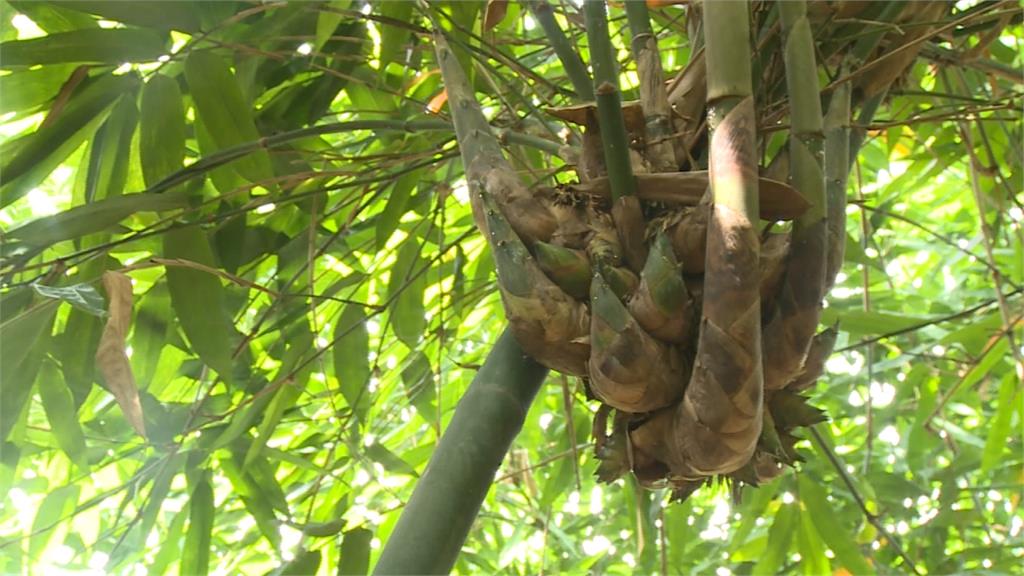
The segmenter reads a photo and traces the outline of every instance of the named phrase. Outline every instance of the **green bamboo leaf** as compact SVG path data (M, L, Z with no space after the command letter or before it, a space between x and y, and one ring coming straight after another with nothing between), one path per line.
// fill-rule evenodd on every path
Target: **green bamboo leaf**
M406 396L423 419L429 422L435 421L437 417L437 410L435 406L436 390L433 370L429 359L421 350L415 350L409 353L412 359L401 372L401 376Z
M0 94L4 94L0 101L0 114L5 114L10 112L31 110L48 102L58 93L76 67L72 65L53 65L22 71L18 71L8 75L0 76Z
M1005 338L1001 338L986 351L983 356L968 372L963 378L959 386L959 390L968 390L991 372L994 367L1002 361L1008 358L1009 346L1009 341Z
M752 572L756 574L776 574L787 558L792 537L797 528L796 524L799 520L798 510L797 506L782 504L777 511L771 528L769 532L767 544L765 552L758 561Z
M319 52L334 33L343 18L343 14L339 11L346 9L349 3L348 0L330 0L327 5L328 10L320 10L317 16L314 49Z
M335 375L338 380L341 393L357 418L364 423L370 404L370 393L367 387L371 374L369 362L369 337L366 325L366 316L363 307L355 304L347 304L342 312L334 332L334 343L332 351Z
M91 18L78 12L53 5L48 2L41 2L29 0L11 0L7 2L19 12L27 16L43 30L49 33L66 32L81 29L91 29L98 28L98 22Z
M288 343L287 349L282 359L282 364L273 381L281 384L276 392L258 428L258 436L251 444L244 458L242 469L247 470L255 459L259 457L262 448L272 436L287 410L293 408L305 387L313 368L313 363L306 363L304 367L297 368L311 350L315 350L314 336L304 319L287 331L285 338Z
M185 147L186 133L185 114L178 82L172 78L161 74L156 74L151 77L142 90L139 148L143 177L147 187L151 187L167 176L181 169L185 158Z
M102 317L106 315L106 301L91 284L83 283L62 287L47 286L34 282L31 287L41 296L66 302L80 310L96 317Z
M73 462L83 471L89 471L85 439L79 423L75 402L70 389L65 384L60 372L52 362L44 361L42 365L38 383L41 402L57 444L68 457Z
M35 514L32 525L28 549L30 558L40 558L52 538L55 528L73 512L77 504L81 489L79 485L72 484L58 487L46 495Z
M389 23L383 23L380 34L381 38L379 59L381 72L385 71L388 64L396 60L402 50L403 46L410 37L410 30L406 27ZM382 2L380 6L380 12L383 17L393 19L400 22L408 22L412 16L413 4L409 2Z
M186 507L182 507L174 516L164 536L161 540L161 545L152 562L147 568L149 574L163 574L168 566L177 558L181 556L182 536L184 529L185 521L190 510Z
M378 250L382 249L387 241L398 227L401 217L406 212L410 197L422 175L420 169L401 176L391 188L386 205L376 219L376 245Z
M127 179L130 157L130 146L138 119L138 111L135 106L134 95L127 95L120 98L114 106L108 118L96 133L89 151L89 168L86 181L85 198L89 201L121 196Z
M866 336L884 334L901 330L926 322L927 318L910 316L892 313L860 310L847 310L839 311L833 308L825 308L821 314L821 324L828 325L833 325L838 322L842 331L852 334Z
M16 240L31 246L42 248L48 247L58 242L74 239L106 230L125 219L139 212L156 212L183 208L188 205L188 198L181 193L160 194L138 193L110 198L76 207L60 213L34 220L11 231L7 235L8 240Z
M356 528L343 534L337 573L338 576L366 576L369 568L370 546L373 536L373 532L365 528Z
M236 456L220 458L220 467L229 480L235 493L242 501L246 509L253 518L260 531L276 549L280 546L280 523L269 500L261 487L252 476L239 467L240 458Z
M184 453L178 452L168 456L159 466L159 470L154 478L143 509L140 527L141 536L144 541L148 536L157 519L158 515L161 510L163 503L170 491L172 482L176 475L181 471L181 467L185 461Z
M295 554L292 560L280 566L271 572L271 576L307 576L316 574L322 559L322 554L320 550L309 550L300 548Z
M239 85L227 64L222 58L208 51L196 51L191 53L185 63L185 73L196 109L205 129L219 150L258 140L260 135L256 128L251 112L252 108L245 100ZM267 150L261 149L234 162L240 175L253 183L269 180L274 176Z
M0 68L8 69L20 66L32 66L44 64L77 63L99 63L120 65L126 62L150 62L167 53L166 42L167 37L152 30L129 28L95 28L56 33L37 38L0 43L0 51L4 56L0 63Z
M72 309L68 314L63 333L57 339L57 347L54 353L59 358L65 383L72 392L76 407L81 405L88 396L95 381L95 355L100 339L104 323L102 319L95 315Z
M982 455L980 475L984 476L994 469L999 464L1007 445L1008 440L1012 437L1011 426L1014 412L1019 408L1018 395L1019 382L1013 371L1009 370L1004 376L1000 385L996 405L996 412L988 433Z
M0 442L6 440L28 401L45 351L57 308L56 301L40 303L12 318L4 318L0 324L0 347L4 361L0 362Z
M91 83L73 97L52 123L43 126L27 137L24 143L13 153L0 171L0 207L6 206L18 199L40 183L62 162L84 142L103 121L115 101L124 94L131 92L138 81L134 75L105 75ZM4 62L8 55L4 52Z
M215 514L213 491L208 479L209 472L204 470L193 488L189 504L189 525L181 558L180 571L181 575L191 575L204 576L208 573L213 526Z
M387 300L392 301L391 312L391 320L395 334L406 345L413 347L418 343L426 326L426 322L423 298L426 282L424 270L427 264L420 254L420 248L417 237L408 237L399 250L392 269L387 291Z
M133 371L142 387L148 388L155 374L165 347L168 343L168 329L171 306L167 284L157 283L139 299L135 315L132 342L133 354L131 360Z
M224 379L230 379L232 372L232 353L233 329L226 314L224 289L218 278L204 271L178 266L168 266L166 272L172 306L195 353ZM217 268L206 234L196 226L176 228L166 233L163 238L164 257L178 258Z
M397 455L380 443L376 442L365 448L366 455L374 461L380 464L387 470L393 473L409 475L415 477L419 475L414 468L403 459Z
M797 549L800 554L803 573L809 576L815 576L832 573L829 561L826 555L823 543L813 524L813 520L807 510L801 510L797 535Z
M186 0L181 0L174 2L165 2L161 0L135 0L128 2L117 0L51 0L49 4L103 17L104 19L118 21L126 24L163 30L170 29L188 33L199 31L200 25L196 3Z
M833 552L837 561L853 574L870 574L876 572L858 549L854 538L837 519L837 515L828 502L820 484L815 482L807 474L801 474L799 478L799 488L801 502L806 509L818 533Z

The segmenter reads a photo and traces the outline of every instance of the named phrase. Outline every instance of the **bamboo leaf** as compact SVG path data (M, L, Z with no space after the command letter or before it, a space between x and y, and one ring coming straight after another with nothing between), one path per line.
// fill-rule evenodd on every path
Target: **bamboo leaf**
M126 62L152 62L166 53L166 36L151 30L132 28L95 28L56 33L37 38L0 43L0 51L5 55L0 62L0 68L8 69L21 66L85 62L121 65Z
M416 470L403 459L397 455L380 443L376 442L365 448L366 455L374 461L380 464L387 470L393 473L409 475L414 477L418 476Z
M80 310L94 316L101 317L106 316L106 304L103 298L92 285L84 283L63 287L46 286L38 283L33 283L32 288L41 296L66 302Z
M198 114L207 132L219 150L255 141L260 138L251 113L252 107L246 102L236 79L223 59L207 51L197 51L191 53L185 63L185 74ZM273 178L273 172L267 150L259 149L251 154L241 158L234 163L240 175L254 184Z
M12 318L4 318L0 324L0 346L4 360L0 364L0 441L6 440L28 401L46 348L46 342L49 338L57 307L56 302L44 302Z
M389 63L394 61L400 56L403 46L410 37L410 30L404 26L387 23L382 24L380 34L380 51L379 56L380 68L382 72L386 70ZM409 2L382 2L380 6L380 12L383 17L393 19L400 22L408 22L413 12L413 4Z
M121 273L107 271L102 275L102 280L109 304L107 321L102 333L96 355L96 365L126 418L140 436L146 437L146 433L142 408L137 387L126 352L126 340L132 320L133 300L132 280L127 276Z
M338 576L366 576L369 567L370 547L374 532L365 528L356 528L343 534L337 573Z
M0 77L0 94L4 94L0 101L0 114L5 114L11 112L31 110L46 103L54 98L76 68L72 65L61 66L53 65L27 70L14 72Z
M322 554L320 550L309 550L300 548L295 554L292 560L280 566L270 573L275 576L307 576L316 574L322 559Z
M71 391L65 384L59 370L50 362L44 360L38 382L40 398L53 434L62 451L83 471L89 471L85 438L79 423L76 407Z
M391 319L395 335L404 343L410 347L415 347L426 327L426 322L423 298L426 282L424 270L427 264L420 254L420 247L415 236L407 239L399 249L395 263L392 268L387 291L388 301L394 299L391 308Z
M151 77L142 90L139 148L143 177L147 187L152 187L165 177L181 169L185 158L186 125L181 93L176 80L161 74L156 74Z
M415 350L409 354L414 358L401 372L401 376L406 396L423 419L429 422L435 421L437 414L435 404L436 394L434 374L429 358L420 350Z
M1001 382L996 403L996 412L991 424L982 454L980 474L984 475L996 468L1006 448L1008 441L1012 436L1011 431L1011 424L1014 412L1019 408L1018 395L1019 382L1011 369L1006 373Z
M151 574L163 574L166 567L176 558L180 557L181 553L181 537L184 530L185 521L189 512L189 508L182 507L174 516L161 542L160 548L153 561L148 567Z
M117 0L51 0L49 4L103 17L104 19L118 21L126 24L163 30L171 29L189 33L198 31L200 27L199 16L196 3L186 0L181 0L174 2L165 2L161 0L135 0L128 2Z
M130 146L139 115L132 94L120 98L114 106L108 118L96 133L89 150L89 168L86 182L85 197L88 202L122 195L127 178L130 158Z
M803 573L809 576L814 576L832 573L829 561L825 554L823 543L814 526L810 513L806 510L801 510L797 535L797 549L800 554Z
M398 227L401 217L406 212L410 197L422 175L420 169L406 174L399 178L391 189L386 205L377 217L376 230L376 245L378 250L382 249L387 241Z
M68 105L53 122L41 127L29 136L24 143L13 153L0 171L0 207L6 206L18 199L45 179L50 173L85 141L105 118L111 106L119 97L133 89L138 79L131 75L106 75L93 82L72 98ZM4 62L8 57L5 51Z
M218 278L206 272L189 267L171 266L166 269L167 280L172 306L193 349L207 365L217 371L221 378L227 379L231 378L233 330L226 315L224 290ZM164 256L173 259L184 259L211 267L217 267L205 233L195 226L176 229L168 232L163 237Z
M208 574L213 524L215 515L214 498L211 486L208 479L209 471L204 471L194 486L189 504L189 525L181 558L180 571L182 575L204 576Z
M32 525L28 548L29 556L33 558L39 558L45 551L55 531L66 517L71 514L77 504L81 489L79 485L71 484L58 487L46 495L36 512Z
M769 531L768 540L765 552L758 561L751 573L757 574L776 574L788 556L792 537L797 528L796 524L799 520L798 509L795 505L781 505L777 511L772 526Z
M812 480L808 475L802 474L799 478L800 499L807 510L819 535L834 553L836 560L853 574L868 574L876 572L857 548L856 541L852 536L837 519L836 513L828 503L821 485Z
M370 404L370 393L367 387L370 376L369 353L369 337L366 325L366 316L363 308L355 304L347 304L342 312L334 332L334 343L332 351L335 375L339 382L340 391L353 412L360 421L365 423L366 414Z
M238 466L240 458L234 457L220 459L220 468L228 478L235 492L242 501L246 509L252 517L260 531L275 548L280 546L280 524L274 512L273 507L262 489L261 485L256 482L253 477Z
M62 241L72 240L86 235L104 231L132 215L143 212L156 212L186 207L188 203L187 196L178 193L162 194L139 193L110 198L76 207L54 215L37 219L11 231L7 235L8 239L21 241L30 246L45 248Z

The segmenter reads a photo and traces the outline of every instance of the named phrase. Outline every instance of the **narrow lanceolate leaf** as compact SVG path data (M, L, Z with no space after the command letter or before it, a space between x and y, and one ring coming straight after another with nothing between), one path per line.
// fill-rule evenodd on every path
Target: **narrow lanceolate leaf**
M218 372L222 378L230 378L232 363L232 330L225 306L224 289L217 277L204 271L180 266L167 266L166 273L172 306L193 349L206 364ZM165 258L188 260L209 267L217 267L205 233L196 226L188 226L169 231L164 235L163 244Z
M1014 412L1021 404L1017 401L1019 393L1019 382L1012 371L1008 371L1000 384L997 400L995 417L992 421L982 454L981 465L981 473L984 474L996 468L1000 462L1009 440L1013 436L1011 432L1011 424Z
M44 361L40 373L38 384L41 401L53 434L62 451L83 471L87 471L89 467L86 451L85 439L79 422L74 399L59 370L50 362Z
M138 118L138 111L136 107L134 94L128 94L118 100L107 119L97 132L89 151L89 168L86 181L85 198L90 201L119 196L122 194L127 179L130 159L130 146Z
M364 309L360 305L348 304L344 308L335 328L332 351L335 375L338 380L341 393L357 418L364 422L371 400L370 393L367 387L370 377L369 354L369 337L366 325L366 317Z
M178 82L172 78L161 74L157 74L149 79L142 91L139 151L144 181L147 187L151 187L168 175L181 169L184 161L186 133L185 114Z
M413 348L419 341L426 327L423 293L426 287L426 273L427 261L421 257L418 237L412 236L406 240L399 250L391 272L387 293L388 300L392 300L391 313L391 322L396 336L404 343Z
M84 283L61 287L48 286L36 283L31 286L40 296L60 300L68 303L80 310L94 316L101 317L106 314L106 305L103 298L91 284Z
M245 100L237 81L224 59L208 51L196 51L191 53L185 63L185 74L193 100L203 125L218 148L224 149L260 139L252 115L252 107ZM273 178L273 171L266 150L261 149L235 162L238 173L253 184Z
M51 34L37 38L0 43L0 51L3 55L0 67L7 69L22 66L33 66L43 64L76 63L101 63L118 65L128 62L152 62L166 53L166 36L151 30L128 28L92 28Z
M45 551L56 529L75 508L82 488L77 483L58 487L47 494L37 509L32 525L28 548L29 556L33 558L39 558Z
M208 479L208 472L204 471L194 487L189 504L189 525L181 558L180 573L184 575L204 576L208 573L210 556L212 530L215 513L213 492Z
M170 29L188 33L198 31L200 26L199 7L191 1L184 1L170 3L159 0L135 0L128 2L117 0L52 0L50 4L103 17L104 19L117 21L125 24L165 30Z
M138 390L125 349L127 336L131 325L133 307L132 280L124 274L108 271L103 274L102 281L109 302L107 322L102 333L96 355L96 365L104 380L108 389L112 393L129 423L144 438L146 433Z
M355 528L343 534L337 573L338 576L366 576L369 567L370 547L374 532L365 528Z
M322 559L322 554L320 550L309 550L300 548L291 560L283 564L271 572L271 576L307 576L316 574Z
M10 204L38 185L62 162L86 140L105 118L111 106L119 97L132 90L137 83L135 75L106 75L93 82L76 94L55 120L40 128L26 139L0 169L0 207ZM4 53L4 62L8 56Z
M0 441L6 440L30 398L51 331L56 311L58 307L55 302L43 302L11 318L0 318L0 349L3 355L3 360L0 364Z
M833 552L838 563L845 567L851 574L869 574L877 572L857 547L857 540L844 526L837 518L836 513L827 500L822 486L805 474L799 476L800 500L807 509L810 517L821 538Z
M106 230L136 213L145 212L155 212L186 207L188 203L187 197L177 193L161 194L140 193L115 197L75 207L57 214L37 219L7 233L7 239L19 241L35 247L44 248L61 241L71 240Z
M382 249L387 241L398 227L401 217L405 213L410 197L422 175L422 170L417 170L401 176L391 188L384 209L377 217L376 230L376 245L378 250Z
M787 559L791 542L799 521L799 510L794 504L781 506L776 513L772 527L770 528L765 552L754 567L752 573L757 574L775 574Z

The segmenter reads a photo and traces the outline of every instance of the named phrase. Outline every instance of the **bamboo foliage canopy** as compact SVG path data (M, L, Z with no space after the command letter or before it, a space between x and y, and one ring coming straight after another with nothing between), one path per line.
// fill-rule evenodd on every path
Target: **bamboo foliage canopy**
M864 573L1005 570L1019 562L1021 468L1022 266L1021 10L1014 2L547 2L78 2L0 2L0 495L0 573L100 570L111 572L366 574L381 558L405 507L456 514L469 539L436 534L456 572ZM475 479L456 507L410 499L416 482L450 487L455 477ZM472 437L431 469L427 464L450 429Z

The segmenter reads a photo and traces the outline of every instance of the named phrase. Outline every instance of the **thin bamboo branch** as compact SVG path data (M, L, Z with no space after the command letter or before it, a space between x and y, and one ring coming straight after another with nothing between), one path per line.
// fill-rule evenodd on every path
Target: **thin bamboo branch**
M526 4L544 31L576 92L580 99L586 101L593 101L595 97L590 76L583 61L572 43L561 28L555 19L551 5L547 0L526 0Z
M612 212L613 218L627 264L635 272L640 272L646 260L646 246L644 240L645 225L639 202L635 196L636 186L623 114L618 78L618 65L609 35L605 0L585 0L583 9L586 23L593 72L600 133L607 173L613 201Z

